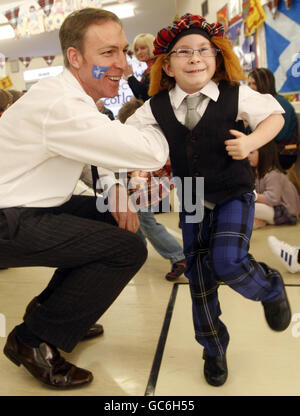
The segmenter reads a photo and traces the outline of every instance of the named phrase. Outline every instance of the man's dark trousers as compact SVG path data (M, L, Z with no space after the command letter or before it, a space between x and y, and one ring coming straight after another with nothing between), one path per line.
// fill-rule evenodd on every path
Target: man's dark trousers
M131 232L118 228L115 221L109 212L101 213L97 211L95 198L87 196L73 196L68 202L58 207L48 208L12 208L0 210L0 267L44 266L57 268L48 286L41 295L43 302L25 321L29 329L37 336L47 342L67 352L72 350L88 330L110 306L130 280L145 262L147 255L147 251L140 238Z

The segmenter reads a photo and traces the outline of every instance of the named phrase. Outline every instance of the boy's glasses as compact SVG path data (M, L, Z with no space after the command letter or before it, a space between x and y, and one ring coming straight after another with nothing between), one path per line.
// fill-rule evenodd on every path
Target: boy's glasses
M217 56L217 53L220 52L220 49L212 48L207 47L207 48L196 49L188 48L180 48L169 53L169 56L173 54L177 57L182 58L190 58L193 56L195 52L199 53L201 57L213 57Z

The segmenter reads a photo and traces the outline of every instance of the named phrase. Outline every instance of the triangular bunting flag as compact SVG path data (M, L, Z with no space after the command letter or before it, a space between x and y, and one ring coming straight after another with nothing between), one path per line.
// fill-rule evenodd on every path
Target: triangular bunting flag
M48 65L51 66L53 61L55 57L56 56L43 56L43 58Z
M8 21L15 30L16 28L18 23L19 7L15 7L15 8L7 10L4 14Z
M278 7L278 1L280 0L271 0L273 1L268 1L268 3L267 4L271 12L274 19L276 18Z
M291 6L292 2L292 0L284 0L286 7L287 10L289 10Z
M30 57L20 57L19 59L23 64L26 68L28 67L30 63L32 58Z
M54 0L38 0L38 2L40 6L43 10L45 15L48 16L50 15L52 6L53 6Z

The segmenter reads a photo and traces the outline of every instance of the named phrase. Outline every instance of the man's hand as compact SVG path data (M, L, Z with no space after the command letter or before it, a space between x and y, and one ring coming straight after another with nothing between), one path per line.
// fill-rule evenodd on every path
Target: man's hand
M140 225L137 212L132 204L128 198L127 189L117 183L116 185L112 186L109 192L108 198L109 202L110 211L112 215L116 221L119 227L135 233L138 229Z
M253 149L250 148L251 144L248 139L248 136L243 133L239 131L235 130L231 129L233 130L229 130L230 134L231 134L237 138L233 139L225 140L226 150L227 151L229 156L230 156L235 160L241 160L246 158Z

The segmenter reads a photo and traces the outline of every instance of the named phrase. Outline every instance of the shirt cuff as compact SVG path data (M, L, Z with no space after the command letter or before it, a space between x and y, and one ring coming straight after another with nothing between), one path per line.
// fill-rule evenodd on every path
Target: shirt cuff
M100 182L98 182L100 186L97 186L97 189L100 189L99 193L105 198L108 197L108 194L112 186L118 184L121 186L123 186L123 184L118 180L117 179L107 175L108 176L102 176L98 181Z

